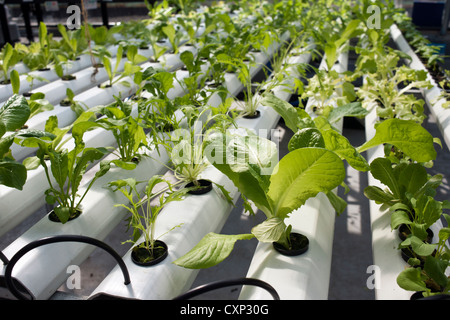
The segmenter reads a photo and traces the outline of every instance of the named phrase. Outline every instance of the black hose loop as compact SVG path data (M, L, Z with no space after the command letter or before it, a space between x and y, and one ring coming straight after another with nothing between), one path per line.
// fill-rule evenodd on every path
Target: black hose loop
M14 296L20 300L32 300L33 297L30 299L19 291L13 281L12 272L13 268L20 258L28 252L38 247L49 244L60 242L79 242L94 245L105 250L113 256L119 265L124 276L124 284L127 285L131 282L128 270L122 258L115 250L105 243L97 239L80 235L59 235L55 236L47 237L31 242L26 245L15 254L6 265L5 274L4 274L6 286Z
M262 280L250 278L237 278L239 279L226 280L213 282L203 285L199 286L188 291L187 292L176 297L172 300L186 300L206 292L225 287L239 285L250 285L260 287L264 289L270 293L274 300L280 300L279 296L275 289L270 285Z

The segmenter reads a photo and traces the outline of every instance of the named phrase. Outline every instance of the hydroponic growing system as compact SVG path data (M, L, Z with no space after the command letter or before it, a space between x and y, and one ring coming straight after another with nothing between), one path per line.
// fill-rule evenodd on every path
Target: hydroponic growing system
M42 22L39 27L39 39L29 44L7 44L1 49L0 120L0 237L46 206L50 211L0 252L3 264L0 274L5 299L58 299L57 291L68 278L67 267L81 264L98 246L110 253L118 264L86 299L127 299L160 300L179 298L190 289L200 269L218 265L231 253L236 241L258 240L239 298L243 300L282 299L328 299L334 224L347 205L338 194L338 188L345 190L345 163L368 176L369 185L363 192L370 201L373 263L381 271L374 275L376 299L444 298L450 293L448 229L450 203L434 199L444 177L427 173L436 158L436 149L450 143L445 72L439 69L439 55L417 31L406 14L388 1L320 1L244 1L203 5L192 1L179 7L165 1L148 4L148 19L117 24L110 28L89 26L86 22L76 31L58 25L59 37L53 37ZM250 213L263 216L262 222L243 234L222 234L222 229L239 198ZM132 230L130 250L122 257L102 241L124 220ZM354 147L342 133L344 117L355 117L365 126L366 143ZM274 130L281 119L292 134L286 155L280 156ZM425 102L438 121L444 141L435 138L423 127ZM349 51L358 55L353 69L348 68ZM410 92L419 89L425 100Z

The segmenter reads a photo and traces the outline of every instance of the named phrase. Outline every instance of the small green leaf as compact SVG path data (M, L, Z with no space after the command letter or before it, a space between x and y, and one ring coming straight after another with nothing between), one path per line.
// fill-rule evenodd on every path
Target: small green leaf
M361 102L355 102L340 106L332 109L327 118L330 123L334 123L338 121L344 117L363 117L367 115L368 113L367 109L363 108L361 104Z
M3 185L20 190L22 190L27 178L27 171L24 165L16 162L2 161L0 163L0 185Z
M174 264L186 268L195 269L208 268L216 265L226 259L232 251L237 240L249 240L255 237L251 234L231 235L224 235L213 233L208 233L199 243L186 254L173 262Z
M326 193L327 198L328 198L330 203L333 207L338 215L342 214L345 210L347 206L347 202L332 191L330 191Z
M66 207L62 207L58 206L53 209L55 214L56 214L62 224L64 224L69 220L70 216L70 208Z
M14 94L18 94L20 89L20 78L19 74L17 70L12 70L10 73L10 79L13 91Z
M110 162L121 168L127 170L132 170L136 168L136 163L132 162L125 161L119 160L113 160Z
M392 204L391 200L392 201L396 199L392 195L388 193L387 193L377 186L369 186L364 189L364 193L367 198L374 201L379 204L382 203L388 203Z
M278 217L274 217L266 220L260 224L252 228L252 234L261 242L275 242L279 240L286 230L286 226L283 220Z
M401 224L410 224L412 223L410 218L409 217L408 213L402 210L395 210L391 215L391 228L394 230L398 228Z
M301 118L296 109L289 103L277 97L272 94L265 93L264 98L260 100L260 104L264 106L270 106L282 117L285 122L286 126L294 132L297 132L299 123L301 122Z
M6 131L14 131L21 128L25 124L28 119L30 115L30 109L26 100L23 96L16 94L9 98L6 102L0 109L0 121L5 125Z
M438 284L444 288L447 287L448 284L450 280L449 279L445 273L446 270L448 265L448 262L438 258L436 258L432 256L427 256L425 260L424 266L424 270L428 276L437 282Z
M419 268L407 268L400 273L397 278L397 284L402 288L409 291L426 291L428 290L423 279L422 280L421 269Z
M426 243L419 238L415 236L412 236L409 238L411 242L411 246L414 252L419 255L425 257L431 255L435 249L436 248L436 244L430 244Z
M290 152L296 149L307 147L314 147L325 148L325 142L323 137L321 133L318 129L314 128L304 128L297 131L291 138L288 144L288 149Z

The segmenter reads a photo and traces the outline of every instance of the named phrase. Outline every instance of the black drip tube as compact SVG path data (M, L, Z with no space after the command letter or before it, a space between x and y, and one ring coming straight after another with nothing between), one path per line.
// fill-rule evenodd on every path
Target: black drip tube
M275 289L270 285L262 280L250 278L240 278L236 279L212 282L192 289L183 294L176 297L172 300L184 300L189 299L198 295L217 289L230 286L241 285L250 285L260 287L264 289L270 293L274 300L280 300L279 296Z
M6 265L5 274L5 282L7 287L15 297L21 300L31 300L19 291L14 283L12 276L12 271L14 266L23 255L35 248L45 245L60 242L79 242L94 245L105 250L113 256L118 263L124 276L124 284L127 285L131 282L127 267L126 266L120 255L109 246L103 242L97 239L80 235L58 235L44 238L34 241L26 245L15 254Z

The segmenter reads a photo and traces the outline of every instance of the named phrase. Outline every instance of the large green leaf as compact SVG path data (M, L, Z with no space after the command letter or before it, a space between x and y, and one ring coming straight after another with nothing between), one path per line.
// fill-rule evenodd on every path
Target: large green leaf
M435 159L437 154L434 148L434 140L432 135L424 128L419 124L411 120L392 119L388 119L376 125L376 132L373 138L357 148L360 153L381 144L386 143L392 144L398 148L412 159L418 162L427 162Z
M264 242L274 242L278 241L285 232L286 226L283 219L281 219L278 217L275 217L268 219L253 228L252 229L252 233L259 241Z
M234 247L236 241L241 240L249 240L255 237L251 234L229 235L224 235L213 233L208 233L203 239L186 254L173 262L175 264L187 268L193 269L208 268L218 264L228 257Z
M291 152L281 159L270 179L270 185L268 193L272 206L272 211L274 215L282 218L286 217L289 213L303 205L310 197L314 197L320 192L327 192L335 188L341 184L345 177L345 168L343 162L334 152L320 148L301 148Z
M3 185L20 190L22 190L24 184L25 184L27 177L27 171L24 165L16 162L2 161L0 163L0 185Z
M4 124L6 131L14 131L21 128L25 124L28 119L30 115L30 109L28 105L27 101L23 96L15 94L5 102L7 103L0 109L0 121ZM3 132L0 136L4 134Z

